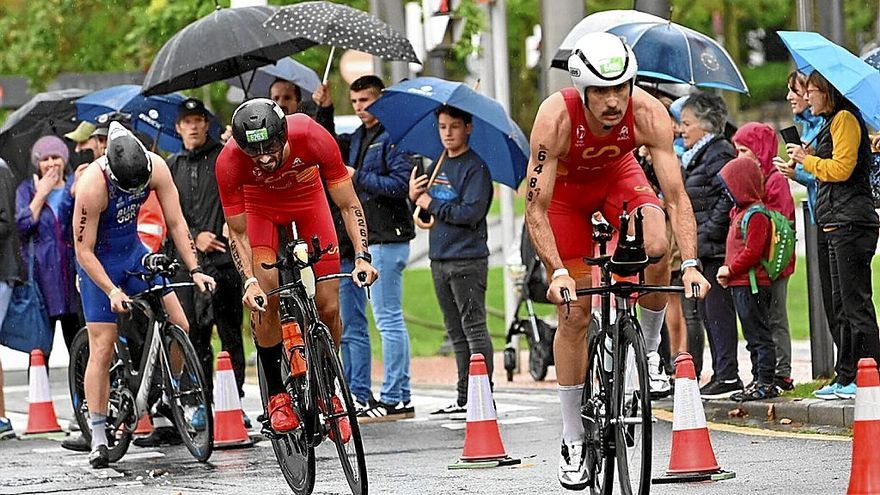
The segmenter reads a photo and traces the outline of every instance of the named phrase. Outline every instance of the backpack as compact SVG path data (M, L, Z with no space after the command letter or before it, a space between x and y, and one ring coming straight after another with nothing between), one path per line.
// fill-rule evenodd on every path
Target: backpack
M744 215L741 221L741 229L744 240L747 235L747 227L750 217L756 213L764 214L769 218L771 225L769 256L766 260L762 259L761 263L771 280L776 280L789 264L795 252L796 236L794 225L780 212L768 209L763 205L758 204L750 207ZM754 268L750 268L749 275L752 293L758 293L758 288Z

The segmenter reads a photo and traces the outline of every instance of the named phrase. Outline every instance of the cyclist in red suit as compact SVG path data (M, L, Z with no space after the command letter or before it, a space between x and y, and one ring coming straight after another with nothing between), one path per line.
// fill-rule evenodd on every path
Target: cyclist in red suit
M551 95L541 104L531 136L531 157L529 165L526 221L536 250L552 276L548 297L553 303L562 304L561 288L573 295L576 288L591 287L590 270L582 258L593 255L591 217L598 211L616 227L624 201L631 213L641 206L644 217L645 250L652 259L660 259L668 249L663 208L631 151L644 144L651 154L675 235L682 253L683 283L687 288L697 283L703 296L710 286L701 274L696 249L696 226L690 202L684 188L680 168L672 147L673 135L672 123L663 104L634 85L637 63L634 54L622 39L607 33L589 33L576 43L568 63L573 86ZM582 491L590 482L584 455L584 429L580 412L587 362L586 332L591 312L589 297L572 302L569 315L561 308L554 348L563 423L563 440L557 477L564 488ZM640 298L640 316L648 353L657 351L666 302L666 295L654 294ZM646 284L668 284L670 275L667 264L655 264L646 269Z
M327 184L329 195L342 212L348 234L356 250L356 263L352 275L357 285L370 285L377 276L367 249L367 228L363 211L336 143L331 135L304 114L285 116L281 108L272 100L260 98L247 101L237 108L232 119L232 139L227 142L217 159L216 174L221 200L229 230L233 259L244 282L243 302L252 311L258 355L264 368L269 399L268 406L272 428L282 433L295 429L299 424L279 372L282 349L277 297L266 298L265 292L278 287L278 271L262 269L261 263L273 263L277 258L279 227L289 230L291 221L296 221L299 237L309 240L316 234L323 245L338 244L322 181ZM316 288L316 301L322 321L327 324L337 345L341 335L337 280L322 282ZM323 256L314 268L316 276L339 272L338 250ZM358 273L366 273L365 283L358 280ZM257 304L257 297L267 302L265 307Z

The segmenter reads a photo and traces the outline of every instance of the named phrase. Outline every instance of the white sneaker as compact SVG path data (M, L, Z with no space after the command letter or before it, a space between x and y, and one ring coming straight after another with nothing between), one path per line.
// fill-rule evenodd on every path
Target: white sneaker
M652 399L657 399L669 396L671 389L670 379L661 363L661 357L657 351L647 353L648 374L650 394Z
M558 478L562 487L571 490L584 490L590 483L588 470L585 461L585 451L583 442L568 444L564 440L562 443L558 471Z

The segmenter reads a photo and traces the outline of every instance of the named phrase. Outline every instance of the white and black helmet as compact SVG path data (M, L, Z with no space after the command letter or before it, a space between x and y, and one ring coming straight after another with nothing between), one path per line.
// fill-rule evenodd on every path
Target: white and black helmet
M133 134L118 122L113 121L109 123L108 142L106 153L106 170L110 182L118 188L132 194L138 193L146 188L150 181L152 170L152 161L145 147Z
M568 68L572 83L583 96L587 87L604 87L615 86L628 81L634 81L638 67L634 53L623 38L604 32L587 33L575 43L568 61Z

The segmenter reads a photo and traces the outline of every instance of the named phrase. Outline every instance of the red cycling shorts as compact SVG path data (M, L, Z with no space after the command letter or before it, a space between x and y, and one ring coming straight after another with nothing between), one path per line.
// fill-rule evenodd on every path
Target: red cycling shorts
M593 247L591 218L595 212L600 212L606 220L619 229L619 218L625 201L630 213L643 206L655 206L662 210L660 201L635 158L630 159L609 163L608 167L593 175L586 181L568 182L558 178L555 184L553 196L548 211L550 225L553 232L560 257L572 276L578 279L591 273L588 267L582 258L595 255Z

